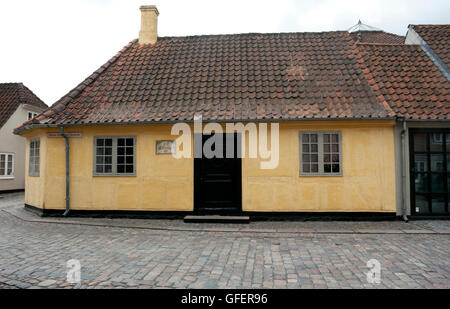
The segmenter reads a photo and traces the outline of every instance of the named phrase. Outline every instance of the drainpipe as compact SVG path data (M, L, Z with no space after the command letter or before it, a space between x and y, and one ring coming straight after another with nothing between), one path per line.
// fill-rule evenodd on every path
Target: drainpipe
M66 173L66 190L65 199L66 209L63 215L64 216L68 216L68 215L70 211L70 188L69 159L69 138L68 136L64 134L64 127L60 127L60 132L63 137L64 137L65 141L65 153Z
M406 145L406 130L407 132L406 123L406 119L402 119L401 141L401 152L402 160L401 164L402 176L402 217L405 222L408 222L407 211L407 200L406 179L406 172L407 168L406 163L407 162L406 157L407 152Z

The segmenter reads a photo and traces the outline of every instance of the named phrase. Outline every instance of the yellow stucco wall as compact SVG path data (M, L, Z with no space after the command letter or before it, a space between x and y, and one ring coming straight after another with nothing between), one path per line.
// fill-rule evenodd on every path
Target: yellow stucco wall
M394 137L393 122L386 121L360 122L353 121L337 122L322 122L315 121L298 123L280 123L280 158L278 168L271 170L263 170L258 168L260 159L243 159L243 207L244 211L315 212L396 212L395 195L395 178ZM342 141L343 176L299 176L300 163L299 158L299 131L341 131Z
M244 211L302 211L395 212L394 122L388 121L353 121L325 122L311 121L311 122L280 123L280 161L277 169L267 170L260 169L260 159L242 159L242 206ZM174 139L170 134L171 125L125 125L123 126L95 126L66 128L66 132L82 132L82 138L70 138L71 209L98 210L132 210L189 211L193 210L193 166L193 159L176 159L169 155L155 155L155 140ZM30 139L41 135L41 177L26 177L26 203L37 207L49 209L65 209L65 151L63 138L46 138L47 132L58 132L58 128L27 131L24 135L27 139L27 154ZM342 132L343 165L343 177L299 177L299 145L298 134L300 130L338 130ZM93 137L107 135L137 135L136 177L113 177L93 176Z
M37 129L35 130L29 131L24 135L26 138L25 170L25 203L39 208L45 208L45 200L46 188L45 186L47 162L46 158L47 154L47 142L46 131L41 129ZM30 141L30 140L37 138L41 139L40 140L40 176L38 177L28 175L29 169Z
M155 155L155 140L174 139L170 134L170 126L158 125L160 126L103 126L72 128L65 131L70 132L82 132L82 138L70 138L70 209L123 210L178 210L189 211L193 209L193 161L189 159L175 159L170 155ZM136 153L137 169L135 177L115 177L93 176L93 137L104 135L137 135ZM65 143L63 138L45 138L45 146L48 150L46 159L41 156L41 162L48 161L45 178L40 181L45 183L45 209L65 209ZM27 185L26 189L28 193L26 203L38 207L43 207L36 196L36 187L32 185L36 178L27 176ZM58 132L58 129L48 129L47 132ZM41 178L44 171L41 166Z

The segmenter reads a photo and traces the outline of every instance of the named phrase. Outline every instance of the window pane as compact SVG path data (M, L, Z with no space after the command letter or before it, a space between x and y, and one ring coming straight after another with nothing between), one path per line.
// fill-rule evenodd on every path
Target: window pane
M127 147L126 150L126 154L129 155L133 155L134 149L133 147Z
M318 164L312 164L311 167L311 172L316 173L319 171L318 168Z
M123 165L117 165L117 172L120 173L124 173L125 171L125 166Z
M103 165L96 165L96 173L103 173Z
M318 145L316 144L311 144L311 152L316 153L318 152Z
M97 146L104 146L104 139L97 139Z
M311 143L317 143L318 141L318 139L317 134L310 134L310 139Z
M107 173L112 173L112 165L105 165L104 168L104 172Z
M431 133L430 136L430 151L439 151L439 152L443 151L443 134L441 133Z
M121 138L120 137L117 141L118 143L119 148L121 146L125 146L125 139Z
M105 139L105 144L104 142L105 146L107 146L111 147L112 145L112 139L108 138L110 139Z
M324 172L326 173L330 173L331 171L331 164L324 164Z
M446 149L448 153L450 150L450 133L447 133L446 136Z
M428 213L429 213L428 199L427 198L425 195L416 195L415 204L415 212L419 214Z
M428 156L425 154L415 154L414 156L414 160L415 164L416 172L423 172L428 171L428 167L427 160Z
M309 143L309 135L307 134L303 134L302 138L304 143Z
M303 144L303 152L310 152L309 145L310 144Z
M444 171L444 164L443 155L441 154L431 154L431 171Z
M424 133L415 133L414 136L414 151L417 152L425 152L426 150L426 134Z
M332 157L332 162L339 162L339 154L333 154Z
M120 155L124 155L125 153L125 148L123 147L119 147L117 150L117 154Z
M418 192L428 192L428 175L425 173L415 174L415 191Z
M7 169L7 175L10 176L12 175L13 167L13 156L11 155L8 156Z
M332 167L332 172L335 173L339 173L340 169L339 171L339 164L333 164Z
M125 157L123 156L118 156L117 159L117 163L120 164L124 164L125 162Z
M307 163L310 162L310 155L308 154L303 154L303 162Z
M101 156L97 156L96 159L96 164L103 164L104 162L104 158Z
M331 149L330 144L324 144L324 152L329 153Z
M310 172L310 165L308 164L303 164L303 172L307 172L306 173Z
M329 143L330 141L330 134L325 134L324 133L323 138L324 143Z
M450 172L450 154L447 154L447 172Z
M431 191L434 192L443 192L444 190L444 179L443 174L437 174L433 173L432 175L431 173Z
M331 155L329 154L324 154L324 161L325 163L329 163L331 160Z
M126 141L126 145L129 146L133 146L134 144L134 139L132 138L127 138Z
M433 196L431 201L432 207L432 213L435 214L444 214L445 212L445 201L444 196Z
M336 153L339 152L339 148L338 144L332 144L332 152Z
M133 165L127 165L126 168L126 173L133 173Z
M318 155L316 154L312 154L311 157L311 162L316 163L318 163Z
M134 157L132 156L127 156L126 159L126 163L129 164L133 164L133 161Z
M4 176L6 174L5 171L6 156L5 154L1 154L0 157L0 176Z

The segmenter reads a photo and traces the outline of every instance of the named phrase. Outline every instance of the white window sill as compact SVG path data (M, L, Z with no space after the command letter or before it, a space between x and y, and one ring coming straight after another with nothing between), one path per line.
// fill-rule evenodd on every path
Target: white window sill
M0 180L3 179L15 179L15 177L13 176L0 176Z

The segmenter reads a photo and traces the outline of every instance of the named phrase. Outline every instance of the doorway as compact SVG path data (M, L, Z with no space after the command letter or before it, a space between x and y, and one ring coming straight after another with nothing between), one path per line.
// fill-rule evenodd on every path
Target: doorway
M212 157L204 151L201 152L201 157L194 159L194 209L197 214L218 214L222 215L239 214L242 210L241 150L241 135L236 133L232 134L224 133L216 134L197 134L194 143L198 143L194 147L198 149L201 142L201 150L205 150L205 143L216 155ZM212 143L211 138L218 143Z

